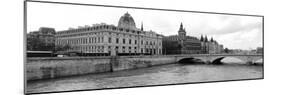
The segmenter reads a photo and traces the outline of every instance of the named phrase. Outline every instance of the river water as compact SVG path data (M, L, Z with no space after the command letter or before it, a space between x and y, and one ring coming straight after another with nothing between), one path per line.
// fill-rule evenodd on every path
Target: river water
M191 64L186 65L180 64L166 64L168 65L155 66L146 68L142 68L133 70L129 70L114 72L95 74L90 74L86 75L69 77L54 79L35 81L28 82L26 88L28 93L48 92L59 91L81 90L90 89L115 88L118 87L144 86L149 85L156 85L171 84L182 83L205 82L215 81L234 80L259 78L263 78L263 65L253 66L242 64L235 64L215 65L195 64L191 65Z

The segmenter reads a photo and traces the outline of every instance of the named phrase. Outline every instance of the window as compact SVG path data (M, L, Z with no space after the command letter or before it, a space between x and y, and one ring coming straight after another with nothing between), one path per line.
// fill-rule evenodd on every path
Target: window
M135 40L135 44L137 44L137 40Z
M108 51L112 50L111 49L111 46L108 46Z
M103 44L104 38L104 37L101 37L101 41Z
M104 46L101 46L101 52L104 52Z
M92 38L87 38L89 39L89 43L92 43Z
M129 39L129 44L131 44L131 39Z
M124 38L123 40L123 44L125 44L126 40Z
M122 47L122 52L125 53L125 46Z
M119 38L116 38L116 43L119 43Z
M116 46L115 49L117 52L119 47L117 46Z
M109 37L108 40L109 43L111 43L111 37Z

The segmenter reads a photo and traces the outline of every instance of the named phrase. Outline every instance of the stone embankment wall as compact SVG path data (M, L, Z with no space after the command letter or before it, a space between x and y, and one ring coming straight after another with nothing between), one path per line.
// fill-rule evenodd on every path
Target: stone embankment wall
M67 76L80 75L94 73L108 72L140 68L147 67L164 64L175 63L176 61L177 60L173 57L165 56L131 56L111 57L107 56L109 57L75 57L55 58L57 57L49 58L27 58L25 66L26 74L25 72L26 80L32 80L45 79L63 77Z

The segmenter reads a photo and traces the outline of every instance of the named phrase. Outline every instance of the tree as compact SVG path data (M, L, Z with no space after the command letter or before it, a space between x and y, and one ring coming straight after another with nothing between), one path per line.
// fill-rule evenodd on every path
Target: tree
M69 44L65 44L67 45L56 45L53 51L56 52L61 51L65 51L72 48L71 47Z
M46 43L41 39L37 36L30 36L28 37L27 38L27 50L30 51L52 51L54 49L55 45L54 43Z
M225 48L224 51L225 53L229 53L229 49L227 48Z

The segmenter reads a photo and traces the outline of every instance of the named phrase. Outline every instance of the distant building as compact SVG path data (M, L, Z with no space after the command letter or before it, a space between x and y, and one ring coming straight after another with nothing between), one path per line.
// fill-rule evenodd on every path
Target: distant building
M167 53L165 54L196 54L201 53L201 44L200 40L195 37L191 36L187 36L186 34L186 30L183 27L183 25L182 22L178 31L178 35L174 35L165 37L163 39L163 51ZM171 46L172 45L174 46Z
M218 51L219 49L219 53L224 53L224 48L222 44L220 44L219 47Z
M136 27L135 22L133 18L129 13L125 13L124 15L120 17L118 24L118 26L110 25L102 23L103 24L95 24L91 26L80 27L75 29L74 28L57 32L56 39L56 44L59 45L70 45L72 48L67 51L73 51L88 55L138 55L142 54L147 55L155 55L162 54L162 36L153 31L145 31L143 28L143 24L140 29Z
M217 54L225 52L224 51L223 45L220 44L212 38L211 37L210 42L207 37L206 35L204 39L203 35L202 34L200 39L201 43L201 53L206 54Z
M32 51L48 51L52 50L55 46L54 47L55 43L55 35L56 33L54 28L42 27L37 31L33 31L27 34L27 50Z
M256 52L258 54L263 54L263 48L261 47L257 47Z

